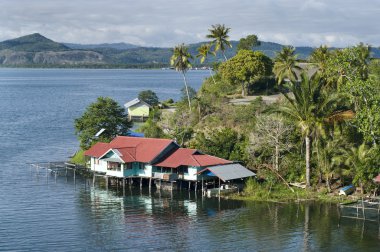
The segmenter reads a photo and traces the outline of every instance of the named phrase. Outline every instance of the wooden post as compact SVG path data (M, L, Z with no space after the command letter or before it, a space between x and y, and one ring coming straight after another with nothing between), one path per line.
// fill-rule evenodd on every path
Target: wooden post
M221 182L219 177L219 199L220 201L221 191Z
M191 181L189 181L188 189L190 192L191 186Z
M108 192L109 182L109 177L108 176L104 177L106 178L106 189Z
M142 188L142 176L140 179L140 191Z
M362 211L364 221L366 218L365 214L365 210L363 198L362 199Z
M123 196L125 196L125 180L124 176L122 180L123 186Z
M204 194L204 181L202 176L202 197Z
M198 182L197 180L195 183L195 192L197 192L197 188Z
M150 176L149 181L149 191L151 191L151 182L152 178Z
M76 169L74 167L74 185L76 182Z

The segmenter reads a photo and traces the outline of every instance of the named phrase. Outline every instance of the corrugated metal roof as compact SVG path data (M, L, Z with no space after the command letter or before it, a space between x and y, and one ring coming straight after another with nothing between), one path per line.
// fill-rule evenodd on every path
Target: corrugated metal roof
M122 159L126 162L130 162L134 161L143 162L147 163L151 161L167 148L174 141L167 139L142 138L123 136L116 136L109 144L100 142L91 147L89 150L85 152L85 156L91 156L99 158L108 153L110 149L117 149L122 155Z
M203 173L204 171L208 171L213 173L216 176L222 180L225 181L255 176L257 175L240 164L236 163L232 163L234 164L227 164L223 165L211 166L199 172L199 173Z
M200 153L197 149L178 148L175 152L171 154L163 160L158 163L153 164L156 166L176 168L182 165L191 166L203 167L213 165L232 163L231 161L220 158L205 154Z
M144 101L139 99L140 98L136 98L124 104L124 107L128 108L137 104L140 103L147 105L148 107L152 107L149 104Z

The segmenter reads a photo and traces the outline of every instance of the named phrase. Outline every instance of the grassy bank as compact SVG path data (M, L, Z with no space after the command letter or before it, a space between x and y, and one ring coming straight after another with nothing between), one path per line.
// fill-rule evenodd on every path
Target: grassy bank
M309 189L309 190L298 188L292 188L294 192L289 189L288 187L283 184L260 183L252 179L253 180L248 180L244 191L237 195L232 196L233 199L251 201L266 201L279 202L302 201L315 201L337 203L344 203L349 202L355 200L355 197L351 196L340 196L333 193L329 193L325 190L321 190Z

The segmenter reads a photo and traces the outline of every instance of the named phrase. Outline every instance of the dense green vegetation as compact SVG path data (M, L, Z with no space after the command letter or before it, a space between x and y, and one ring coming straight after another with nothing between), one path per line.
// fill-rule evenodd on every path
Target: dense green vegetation
M104 142L109 142L118 135L127 135L130 128L131 128L132 124L129 120L124 108L119 106L117 102L108 97L99 97L96 102L89 105L81 117L75 119L75 127L76 133L80 142L80 146L82 150L87 150L95 143L99 141ZM101 129L105 129L99 136L95 136Z
M288 190L285 182L305 182L307 187L323 193L328 193L341 186L353 183L367 193L376 193L377 187L372 180L380 171L380 65L378 60L370 60L371 48L363 44L357 46L341 49L328 49L322 46L314 50L307 62L299 63L295 49L291 47L284 47L276 56L273 61L260 52L243 49L231 57L223 52L224 61L214 66L214 71L210 77L206 79L196 96L186 98L177 102L175 112L156 115L154 120L145 125L144 132L154 127L155 136L175 138L180 145L199 149L203 152L229 159L241 161L244 165L257 172L260 182L248 182L245 197L262 198L268 194L281 196L281 191ZM247 104L233 105L230 99L243 97L247 94L262 94L265 93L277 94L279 98L273 102L258 97ZM217 54L216 39L210 37L210 44L199 45L198 56L203 62ZM228 47L228 29L223 25L215 25L210 30L210 34L223 34L225 41L224 49ZM286 198L316 198L315 194L307 192L303 193L298 192ZM183 51L190 52L183 44ZM190 60L191 56L187 55L185 59ZM256 195L260 192L265 195Z

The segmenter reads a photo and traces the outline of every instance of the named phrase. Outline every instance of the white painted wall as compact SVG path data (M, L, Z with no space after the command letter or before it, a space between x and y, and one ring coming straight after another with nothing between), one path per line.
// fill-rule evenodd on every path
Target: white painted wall
M107 172L107 162L102 160L99 160L99 164L96 164L96 162L97 158L91 157L91 170L97 172Z
M188 173L185 173L184 176L184 180L189 180L193 181L197 180L197 176L196 172L197 173L199 168L197 167L188 167Z

